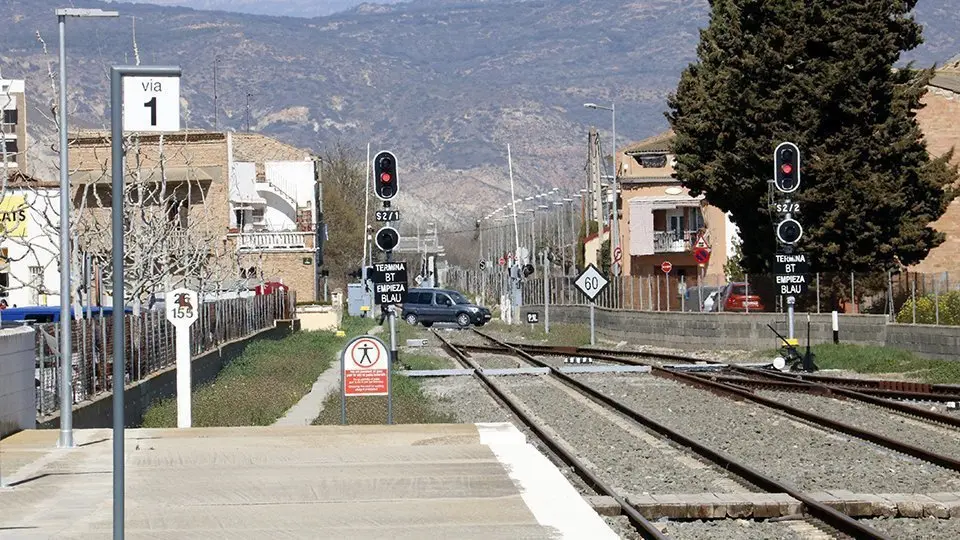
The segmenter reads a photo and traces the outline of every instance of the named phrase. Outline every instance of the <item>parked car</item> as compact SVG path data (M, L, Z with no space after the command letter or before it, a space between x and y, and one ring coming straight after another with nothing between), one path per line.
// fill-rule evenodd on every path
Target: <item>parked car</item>
M488 308L474 304L458 291L446 289L424 289L414 288L409 290L406 301L403 305L401 315L406 322L412 325L420 323L427 328L438 322L450 322L455 323L462 327L467 327L471 325L482 326L488 322L492 316Z
M737 312L746 311L748 307L752 311L764 311L765 308L761 301L760 297L752 288L748 297L747 283L743 282L734 282L726 285L720 296L720 305L722 311L728 311Z

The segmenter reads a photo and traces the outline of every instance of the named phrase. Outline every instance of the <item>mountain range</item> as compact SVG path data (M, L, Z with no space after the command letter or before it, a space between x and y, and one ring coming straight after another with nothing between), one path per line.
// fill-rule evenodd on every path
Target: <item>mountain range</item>
M119 10L121 19L68 19L67 38L71 127L106 127L108 103L107 65L121 63L182 65L183 126L213 129L215 62L219 129L245 130L248 104L250 129L317 152L333 141L395 151L400 161L404 211L409 215L442 220L448 228L468 223L510 200L506 148L510 144L518 195L527 195L558 186L571 193L585 182L586 140L590 125L600 128L605 153L609 151L610 112L583 108L583 102L616 103L618 142L622 144L665 130L665 98L674 88L682 69L694 59L699 30L710 20L707 0L415 0L387 5L366 3L323 17L280 17L147 4L74 0L69 5ZM57 29L54 9L65 3L52 0L4 0L0 5L0 77L27 79L30 131L34 141L31 159L36 173L54 177L55 126L44 114L55 100ZM915 15L925 26L925 44L903 58L923 66L941 62L960 51L960 13L950 0L920 0ZM305 9L315 3L304 0L259 0L259 9ZM245 9L246 1L195 0L190 6Z

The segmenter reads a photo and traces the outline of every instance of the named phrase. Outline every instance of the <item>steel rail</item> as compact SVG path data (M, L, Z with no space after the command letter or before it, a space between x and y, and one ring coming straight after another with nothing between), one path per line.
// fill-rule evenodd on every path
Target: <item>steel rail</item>
M768 380L775 380L789 388L798 385L805 385L809 388L817 388L821 390L817 393L830 393L861 401L873 405L898 411L908 415L916 416L933 422L945 424L954 427L960 428L960 418L953 416L912 406L904 403L880 398L866 393L828 384L809 381L777 373L773 373L753 368L739 367L733 367L735 371L764 377ZM803 387L798 390L805 391Z
M634 507L592 472L575 456L554 439L528 415L524 412L520 406L485 375L480 367L470 360L457 348L435 330L433 332L441 342L445 350L464 364L470 367L490 392L496 396L518 418L532 431L563 461L572 468L581 479L592 489L598 493L614 499L637 530L644 538L654 540L666 540L670 538L662 532L648 520Z
M740 476L752 484L773 493L785 493L802 502L811 514L840 531L855 538L885 539L890 537L818 501L790 484L771 478L719 451L715 450L664 425L629 407L616 399L604 394L537 359L521 349L511 346L475 329L473 331L494 343L513 350L517 355L536 365L549 368L552 374L565 383L598 402L609 406L627 417L681 445L687 447L715 464ZM666 372L671 371L661 368L653 368Z

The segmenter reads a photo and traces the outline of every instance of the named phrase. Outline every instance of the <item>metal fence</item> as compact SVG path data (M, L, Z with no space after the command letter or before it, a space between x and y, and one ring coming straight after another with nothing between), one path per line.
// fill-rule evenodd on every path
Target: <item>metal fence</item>
M227 342L248 336L256 332L273 326L275 320L292 318L295 299L292 293L277 293L203 303L197 320L190 328L191 357L210 351ZM94 316L89 318L71 321L73 398L74 404L112 392L113 370L113 321L111 316ZM124 314L125 380L128 384L139 381L175 364L175 328L167 321L164 311L146 311L138 315ZM59 323L36 324L37 354L36 382L37 392L37 412L41 418L59 410L60 398L59 342L61 327Z
M960 277L946 272L921 274L913 272L861 273L824 273L807 274L808 285L804 293L796 296L796 310L819 313L835 311L856 314L886 314L892 322L943 325L960 325ZM780 297L775 274L746 275L736 283L736 291L757 303L731 306L717 299L721 294L710 295L730 285L723 276L713 275L702 278L659 273L647 276L623 276L610 279L610 283L595 301L598 306L614 309L653 311L691 311L784 312L787 308L785 297ZM502 270L487 272L458 270L448 273L447 286L477 295L485 302L495 305L511 284ZM549 303L556 305L586 305L587 301L574 285L575 276L549 278ZM532 277L521 282L523 305L544 304L544 279Z

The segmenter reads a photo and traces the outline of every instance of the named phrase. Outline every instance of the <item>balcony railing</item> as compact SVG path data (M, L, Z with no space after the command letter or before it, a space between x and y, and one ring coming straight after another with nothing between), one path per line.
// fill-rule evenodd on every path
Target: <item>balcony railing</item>
M282 250L300 250L312 247L312 243L309 239L316 233L310 232L304 232L287 231L283 232L259 232L241 233L230 235L237 239L237 251Z
M654 231L654 250L658 253L679 253L691 251L697 235L697 231Z

